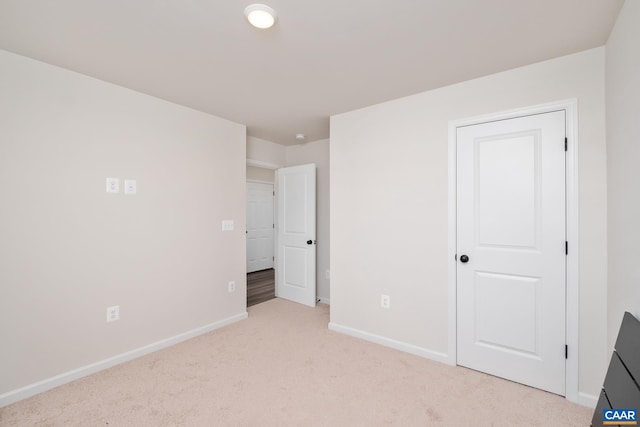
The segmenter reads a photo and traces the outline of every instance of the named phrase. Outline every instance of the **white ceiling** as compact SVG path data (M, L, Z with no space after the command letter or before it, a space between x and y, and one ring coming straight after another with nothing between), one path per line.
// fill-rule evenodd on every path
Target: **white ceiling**
M59 66L247 125L249 135L287 145L295 143L295 133L305 133L310 141L329 137L329 116L419 92L603 45L614 23L624 0L263 0L278 12L278 24L270 30L257 30L247 23L242 11L252 0L0 0L0 48Z

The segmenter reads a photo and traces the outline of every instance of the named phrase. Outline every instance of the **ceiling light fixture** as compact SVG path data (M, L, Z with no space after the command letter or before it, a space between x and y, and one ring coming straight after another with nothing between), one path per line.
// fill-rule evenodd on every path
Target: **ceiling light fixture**
M306 137L305 134L301 133L299 133L295 135L296 140L300 141L304 141Z
M272 27L276 20L276 14L275 10L270 7L263 4L253 4L246 7L244 11L245 15L248 19L249 23L255 27L262 29L266 29Z

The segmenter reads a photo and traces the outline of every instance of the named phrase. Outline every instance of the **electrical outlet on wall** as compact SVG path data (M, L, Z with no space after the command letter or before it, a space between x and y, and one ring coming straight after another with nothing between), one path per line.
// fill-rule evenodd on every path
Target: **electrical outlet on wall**
M236 285L235 281L229 281L228 284L228 292L231 293L235 292L236 286Z
M106 178L106 192L109 193L118 193L119 191L119 179L114 177L110 177Z
M382 294L381 295L380 305L382 308L389 309L390 307L390 298L388 295Z
M112 307L107 307L106 316L106 321L109 322L115 321L119 320L119 306L110 306Z

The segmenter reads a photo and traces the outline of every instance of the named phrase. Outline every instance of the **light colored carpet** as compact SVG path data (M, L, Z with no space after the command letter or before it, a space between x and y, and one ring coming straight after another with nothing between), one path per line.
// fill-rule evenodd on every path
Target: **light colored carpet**
M568 402L561 397L463 368L448 366L336 333L328 330L329 308L322 304L315 309L278 299L249 308L249 319L112 368L0 409L0 425L5 426L347 426L589 426L591 410Z

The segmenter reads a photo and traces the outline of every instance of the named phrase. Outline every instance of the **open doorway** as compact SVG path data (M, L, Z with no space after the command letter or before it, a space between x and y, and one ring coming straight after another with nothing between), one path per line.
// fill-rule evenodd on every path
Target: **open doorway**
M274 241L275 220L274 191L275 170L263 168L247 165L246 205L247 209L246 239L247 307L275 298Z
M247 307L277 297L314 307L317 303L316 278L316 165L311 163L292 167L280 168L275 171L251 166L247 166L247 205L246 237Z

